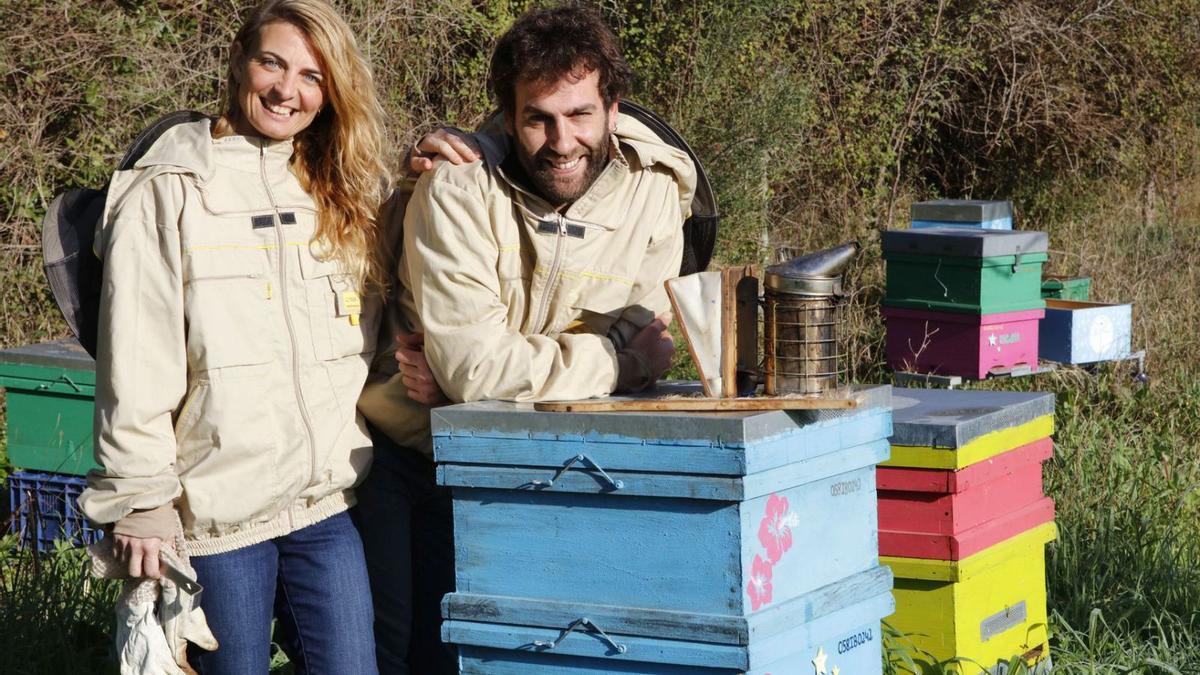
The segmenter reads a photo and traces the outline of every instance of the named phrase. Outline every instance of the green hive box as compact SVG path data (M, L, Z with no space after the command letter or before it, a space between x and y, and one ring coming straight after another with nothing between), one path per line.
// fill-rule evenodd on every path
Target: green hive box
M1091 283L1091 277L1072 277L1053 275L1048 275L1042 280L1041 292L1043 299L1053 299L1085 302L1089 300Z
M14 348L0 351L0 385L6 389L7 411L7 450L10 462L20 469L80 475L97 466L93 457L93 421L95 381L94 360L73 340L63 340Z
M883 232L882 240L883 256L886 262L886 293L883 305L895 307L987 315L1045 308L1041 293L1042 267L1047 259L1048 237L1043 232L999 230L972 230L960 228L926 228Z

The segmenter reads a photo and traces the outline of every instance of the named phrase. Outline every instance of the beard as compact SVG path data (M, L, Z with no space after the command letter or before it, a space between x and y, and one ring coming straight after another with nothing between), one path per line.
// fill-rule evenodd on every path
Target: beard
M582 145L573 156L565 157L545 148L534 154L528 153L520 143L515 143L516 154L536 191L554 205L568 204L572 203L584 194L600 175L608 163L611 132L607 132L607 122L606 131L594 147ZM576 176L568 178L555 175L552 167L553 163L576 158L581 156L585 164L584 171Z

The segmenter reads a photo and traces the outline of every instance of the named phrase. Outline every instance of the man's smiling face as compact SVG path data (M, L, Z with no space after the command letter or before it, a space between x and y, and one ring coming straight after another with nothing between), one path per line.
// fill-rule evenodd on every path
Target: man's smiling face
M540 195L556 206L570 204L583 195L608 164L610 139L617 112L617 101L606 107L600 94L598 71L571 73L555 82L548 83L528 80L519 80L515 86L515 110L506 123L509 133L514 137L518 158Z

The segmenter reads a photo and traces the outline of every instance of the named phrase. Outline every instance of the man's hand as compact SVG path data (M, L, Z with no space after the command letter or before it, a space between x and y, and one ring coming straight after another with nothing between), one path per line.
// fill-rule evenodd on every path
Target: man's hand
M637 391L645 388L656 382L671 365L674 354L674 340L667 328L673 318L671 312L665 312L640 330L618 356L620 371L618 377L618 390Z
M480 158L481 152L475 141L462 131L452 128L440 128L422 137L408 153L408 166L412 173L418 174L432 169L435 160L443 159L456 165L475 161Z
M432 406L441 405L449 402L433 375L423 351L423 333L415 333L408 335L398 335L396 340L400 343L395 356L409 398L420 403Z
M127 566L129 576L133 578L144 578L156 579L161 578L161 573L159 561L159 552L162 542L158 537L142 538L119 534L113 534L113 549L114 555L118 561Z

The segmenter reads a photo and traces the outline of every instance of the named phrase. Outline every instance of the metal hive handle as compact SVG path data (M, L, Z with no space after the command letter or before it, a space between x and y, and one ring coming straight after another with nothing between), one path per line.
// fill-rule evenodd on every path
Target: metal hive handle
M585 454L578 454L569 460L556 472L552 478L544 480L537 479L530 481L530 484L537 487L553 487L554 483L565 473L569 470L578 462L582 462L591 466L608 484L612 490L618 490L624 487L623 481L614 479L606 473L601 466Z
M627 653L628 647L618 643L588 618L581 617L567 626L554 641L535 640L532 644L536 647L551 650L556 648L570 634L577 628L581 626L595 633L612 649L621 654Z

